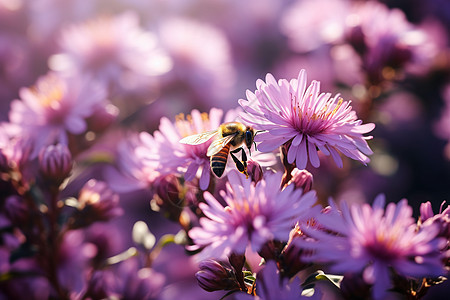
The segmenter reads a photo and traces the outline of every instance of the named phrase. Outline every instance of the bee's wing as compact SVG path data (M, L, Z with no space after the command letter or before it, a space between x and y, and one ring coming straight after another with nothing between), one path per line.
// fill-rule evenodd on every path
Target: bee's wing
M186 137L182 138L179 142L184 144L195 145L201 144L207 141L217 134L218 131L216 130L212 130L214 131L208 131L198 134L191 135Z
M215 154L216 154L226 145L234 138L236 134L231 134L233 135L228 135L224 137L214 140L209 147L207 152L207 156L209 157Z

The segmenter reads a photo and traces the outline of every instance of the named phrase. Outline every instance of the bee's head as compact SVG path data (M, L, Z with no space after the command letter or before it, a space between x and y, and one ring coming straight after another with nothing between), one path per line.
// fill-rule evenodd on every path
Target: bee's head
M244 140L246 145L249 150L249 153L251 147L254 142L254 137L255 133L253 128L248 126L247 125L244 135Z

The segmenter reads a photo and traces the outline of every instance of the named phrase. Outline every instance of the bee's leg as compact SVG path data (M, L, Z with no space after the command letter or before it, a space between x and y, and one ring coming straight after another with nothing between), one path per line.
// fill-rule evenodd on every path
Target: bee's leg
M238 170L243 173L245 172L245 167L243 163L232 153L234 152L230 152L230 154L232 158L235 163Z
M237 167L239 171L246 175L247 179L248 178L247 167L247 156L244 149L241 147L230 152L231 156ZM238 152L241 151L241 154L242 162L233 154Z

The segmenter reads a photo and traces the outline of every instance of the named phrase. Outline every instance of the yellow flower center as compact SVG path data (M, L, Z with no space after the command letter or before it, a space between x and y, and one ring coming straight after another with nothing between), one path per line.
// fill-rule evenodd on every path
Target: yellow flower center
M202 129L198 132L195 126L191 115L189 114L185 116L183 113L181 113L175 116L175 125L178 130L178 131L182 137L185 137L190 135L199 133L207 131L209 127L206 125L209 125L209 117L208 113L204 112L202 114L201 112L202 125Z
M63 82L59 79L53 76L47 76L46 78L38 82L37 85L31 88L32 92L36 95L40 102L43 107L49 107L55 109L59 108L65 92L64 86Z

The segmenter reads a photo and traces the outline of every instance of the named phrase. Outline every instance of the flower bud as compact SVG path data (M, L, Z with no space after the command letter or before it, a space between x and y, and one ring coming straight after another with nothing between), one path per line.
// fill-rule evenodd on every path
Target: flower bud
M220 290L235 290L239 289L239 285L236 279L235 275L231 269L227 268L219 262L212 260L206 260L199 263L200 270L195 275L197 279L199 286L205 290L209 292Z
M306 170L300 170L296 167L291 173L291 178L288 182L284 187L288 186L290 184L294 184L295 189L299 189L299 188L303 189L303 193L305 193L311 190L312 188L313 180L313 176L311 173Z
M71 227L72 229L85 227L97 221L107 221L111 219L122 215L123 211L119 204L119 196L110 190L106 183L91 178L83 187L80 192L78 200L78 211L73 215L74 219Z
M69 150L66 145L60 144L47 146L40 151L39 158L39 167L41 172L45 178L58 185L60 185L69 175L72 169L72 158L71 154Z
M356 274L352 274L344 274L344 277L341 283L341 291L345 299L370 299L370 285L366 283L361 275Z
M241 254L231 253L229 257L229 262L236 272L241 272L243 267L244 267L245 261L245 255Z
M428 219L433 217L434 215L430 201L423 203L420 205L420 214L421 222L424 222Z
M5 213L9 220L15 225L19 225L26 224L29 217L29 209L26 204L24 200L20 197L16 195L13 195L6 198L5 203Z
M92 275L88 283L87 288L85 295L90 299L107 299L111 297L112 293L111 291L114 286L114 279L111 273L106 271L95 271Z
M252 160L250 160L248 161L247 170L248 174L253 182L257 183L258 182L263 178L263 171L261 166L256 162Z
M108 104L99 105L95 110L92 116L87 119L89 130L96 132L101 132L108 128L117 118L119 114L119 109L112 104L108 103Z
M277 241L272 240L267 242L262 246L260 251L258 251L258 254L266 261L273 260L278 261L279 256L284 246L284 243Z
M169 220L178 221L184 206L184 197L183 188L175 175L171 174L157 179L154 184L155 188L155 196L152 202L152 207L155 203L158 209L162 211Z

